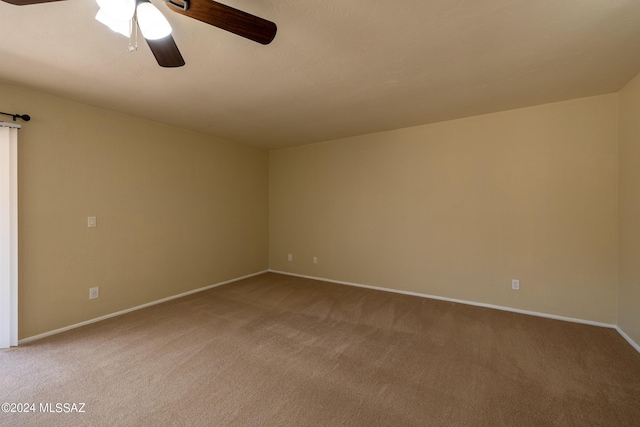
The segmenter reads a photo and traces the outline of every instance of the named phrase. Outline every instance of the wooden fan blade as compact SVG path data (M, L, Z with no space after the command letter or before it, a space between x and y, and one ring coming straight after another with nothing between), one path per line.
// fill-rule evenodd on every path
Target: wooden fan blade
M265 45L270 43L274 38L277 31L277 27L275 23L228 6L216 2L211 0L190 0L188 10L183 10L179 5L179 0L172 4L170 1L166 4L175 12L201 21L246 38Z
M180 67L185 65L185 62L172 36L168 35L169 36L156 40L149 40L145 39L157 61L160 66L165 67Z
M60 1L64 1L62 0L1 0L7 3L20 6L27 5L37 4L42 3Z

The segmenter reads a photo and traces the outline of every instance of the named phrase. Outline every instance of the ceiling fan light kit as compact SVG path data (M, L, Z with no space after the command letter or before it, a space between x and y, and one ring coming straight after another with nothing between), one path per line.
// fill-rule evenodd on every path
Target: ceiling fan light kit
M147 0L105 0L96 0L100 8L95 18L97 20L108 27L112 30L125 36L130 37L132 31L134 16L145 39L150 40L157 40L165 37L171 34L172 29L168 21L156 7Z
M172 68L185 65L184 60L171 34L172 30L168 21L160 11L147 0L96 0L100 8L95 19L114 31L130 38L136 25L139 27L149 47L160 66ZM219 28L264 45L269 44L275 37L278 28L275 23L212 0L163 0L171 11ZM6 3L20 6L59 1L64 0L0 0ZM136 50L130 44L128 51Z
M101 8L96 14L95 19L99 22L110 28L114 32L121 34L126 37L130 37L132 30L132 20L122 20L115 18L111 15Z
M115 19L124 21L132 19L135 9L136 4L136 0L97 0L97 3L101 11Z
M148 40L157 40L165 37L171 34L172 29L168 21L160 11L152 4L147 0L143 0L138 3L136 10L138 24L142 33L144 38Z

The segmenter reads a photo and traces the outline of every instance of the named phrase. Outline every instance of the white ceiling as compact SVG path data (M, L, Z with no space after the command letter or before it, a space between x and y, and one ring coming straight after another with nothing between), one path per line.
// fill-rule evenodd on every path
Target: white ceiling
M127 40L94 20L98 7L94 0L72 0L27 6L0 3L0 80L36 89L91 104L267 148L296 145L592 95L615 92L640 72L640 0L405 0L383 1L345 0L225 0L221 2L277 23L279 31L271 45L264 46L170 11L160 0L153 0L172 23L174 37L187 64L183 68L161 69L141 38L138 52L126 52Z

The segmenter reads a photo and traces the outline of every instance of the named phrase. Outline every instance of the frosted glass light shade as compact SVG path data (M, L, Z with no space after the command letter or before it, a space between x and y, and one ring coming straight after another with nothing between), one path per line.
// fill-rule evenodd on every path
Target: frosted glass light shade
M134 14L136 2L136 0L97 0L97 2L104 14L110 15L112 18L123 21L131 20Z
M132 20L120 20L113 17L102 9L100 9L96 15L95 19L108 27L115 32L123 35L126 37L130 37L132 29Z
M171 34L172 29L169 23L162 13L152 4L148 2L142 2L137 5L137 18L140 29L145 39L154 40L163 38Z

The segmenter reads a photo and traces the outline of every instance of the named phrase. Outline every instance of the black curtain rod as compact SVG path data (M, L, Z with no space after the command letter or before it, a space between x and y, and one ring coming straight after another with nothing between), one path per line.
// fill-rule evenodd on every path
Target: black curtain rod
M0 112L0 114L10 116L13 118L13 121L16 121L17 118L19 118L24 121L26 122L30 120L31 118L30 116L26 114L22 115L18 114L15 114Z

